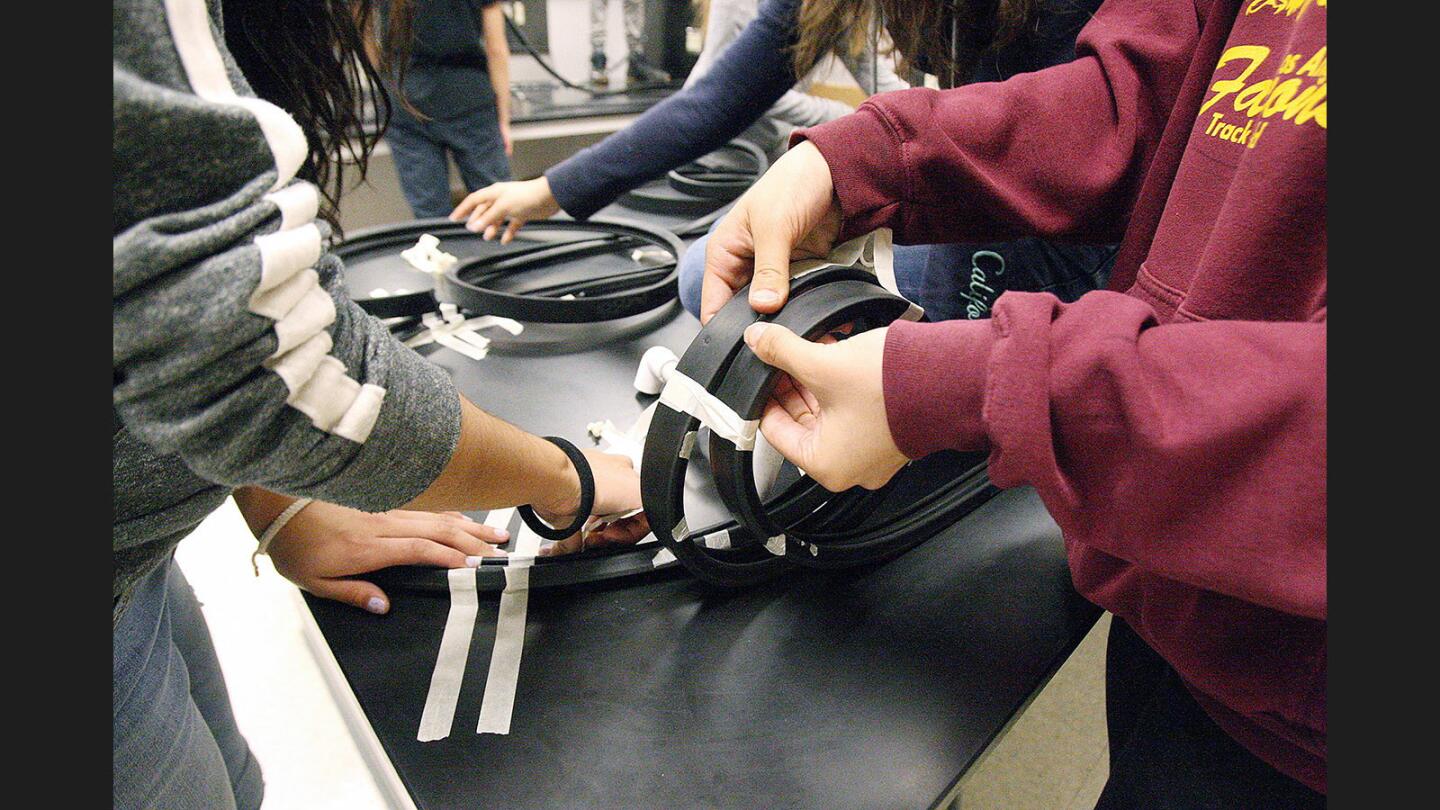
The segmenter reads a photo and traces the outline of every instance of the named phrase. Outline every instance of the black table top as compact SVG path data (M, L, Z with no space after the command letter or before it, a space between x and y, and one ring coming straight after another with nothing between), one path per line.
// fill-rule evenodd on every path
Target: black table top
M444 592L390 590L393 606L384 618L306 595L314 620L416 806L426 809L457 807L826 807L925 807L940 801L1017 710L1065 660L1101 612L1071 588L1059 530L1031 489L1006 490L943 532L886 564L843 572L795 572L761 587L731 591L707 586L678 568L576 587L532 588L510 735L475 734L497 621L498 594L483 591L451 736L421 743L415 737L450 604ZM482 408L538 434L562 435L588 448L586 425L604 418L628 428L645 404L630 386L641 353L659 343L681 354L701 326L678 306L601 326L528 325L518 340L492 329L491 354L478 362L431 343L418 351L450 372L460 390ZM708 495L703 464L691 464L686 512L719 518L723 514ZM358 287L405 276L395 257L357 262ZM601 215L657 221L656 217L612 206ZM446 241L445 249L466 255L492 247Z
M793 808L923 808L938 801L1083 637L1100 613L1072 590L1059 532L1031 489L1004 491L952 527L890 562L860 571L794 573L765 585L735 592L709 587L676 568L598 584L531 590L524 648L509 735L475 734L495 630L499 594L483 593L451 736L423 744L415 739L449 604L444 593L392 592L391 614L379 618L337 603L305 597L313 616L393 765L418 807ZM626 428L643 408L630 385L636 365L647 347L662 343L681 353L699 326L677 307L612 326L528 326L520 344L496 343L481 362L433 345L419 350L452 373L459 389L478 405L534 433L562 435L587 446L586 424L607 418Z

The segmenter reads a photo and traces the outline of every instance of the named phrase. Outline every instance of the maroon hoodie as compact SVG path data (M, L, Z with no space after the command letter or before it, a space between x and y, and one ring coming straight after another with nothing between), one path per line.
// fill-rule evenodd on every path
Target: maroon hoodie
M889 426L900 448L913 458L945 448L991 450L990 475L999 486L1034 485L1062 528L1076 589L1126 621L1177 670L1208 714L1235 739L1276 768L1319 791L1326 789L1326 1L1313 0L1108 0L1078 37L1076 61L1004 81L939 92L920 88L877 96L848 117L802 132L828 161L844 220L842 239L885 225L904 243L983 241L1030 235L1122 243L1109 287L1066 306L1048 294L1006 293L988 320L894 325L885 346L884 383Z

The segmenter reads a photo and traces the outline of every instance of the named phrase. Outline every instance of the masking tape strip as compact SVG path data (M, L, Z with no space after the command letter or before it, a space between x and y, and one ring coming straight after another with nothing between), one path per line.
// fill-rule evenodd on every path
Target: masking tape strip
M844 267L858 266L875 274L882 287L893 294L901 295L894 272L893 243L893 231L888 228L881 228L834 247L825 259L811 259L793 262L790 269L791 282L805 275L827 267L840 266Z
M675 561L676 557L669 548L662 547L656 555L652 559L652 567L657 568L661 566Z
M530 568L539 549L541 538L526 526L521 525L511 552L511 559L505 568L506 586L501 595L493 650L476 733L509 734L514 700L523 648L528 604L528 587Z
M677 371L670 374L660 395L659 401L667 406L695 417L714 433L731 442L740 450L753 450L759 422L755 420L744 420L731 408L705 389L700 383Z
M767 551L776 556L784 556L786 552L786 536L783 534L770 537L764 545Z
M695 445L697 432L695 431L687 431L683 439L678 453L679 457L689 460L692 452Z
M730 549L732 546L728 530L723 529L706 535L702 539L702 545L711 549Z
M778 451L773 448L763 434L757 434L753 452L752 467L754 474L756 492L763 497L768 493L776 480L784 459Z
M451 605L444 629L439 652L422 713L417 739L423 742L444 739L450 734L466 663L478 607L476 587L477 572L473 567L448 570Z

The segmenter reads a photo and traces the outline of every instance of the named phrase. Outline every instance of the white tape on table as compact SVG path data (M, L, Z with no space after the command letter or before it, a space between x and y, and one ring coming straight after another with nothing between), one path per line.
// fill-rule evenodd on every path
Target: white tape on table
M477 613L476 571L473 567L448 570L451 605L443 633L439 652L422 713L417 739L424 742L446 738L450 734Z
M523 651L528 603L528 588L530 568L539 549L541 538L523 524L518 530L508 564L505 568L506 586L500 598L494 645L477 727L477 733L509 734L520 663Z

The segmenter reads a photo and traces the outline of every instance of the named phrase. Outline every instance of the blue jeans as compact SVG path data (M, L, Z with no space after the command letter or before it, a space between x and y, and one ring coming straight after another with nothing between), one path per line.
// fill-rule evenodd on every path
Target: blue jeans
M137 585L131 602L113 630L113 799L115 808L241 808L259 808L264 790L262 771L235 723L224 681L198 601L172 558Z
M494 183L511 179L511 170L494 107L483 107L464 117L450 120L435 119L420 121L396 101L392 107L392 116L385 137L392 153L404 196L416 218L446 217L454 208L451 198L447 154L454 159L466 188L472 191Z
M705 251L709 236L718 224L718 220L711 225L710 232L700 238L687 249L680 259L678 275L679 297L684 308L698 318L703 277ZM898 289L903 296L929 310L927 304L919 298L923 292L921 281L929 254L929 246L909 246L895 245L894 250L894 269Z

